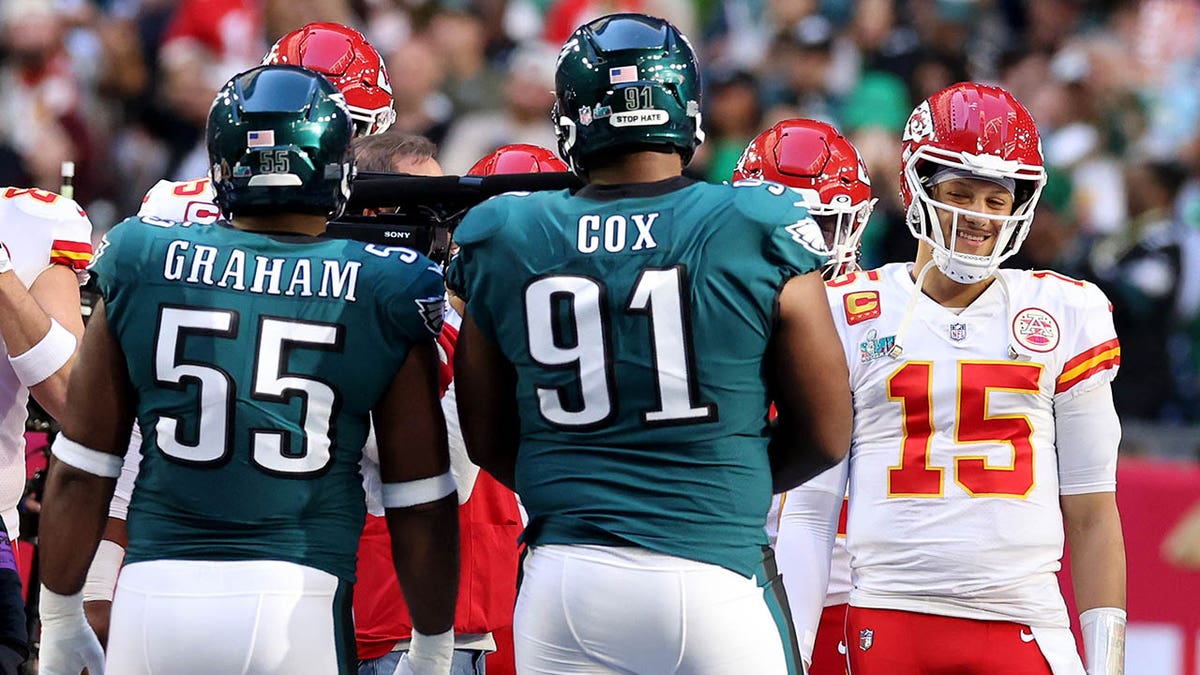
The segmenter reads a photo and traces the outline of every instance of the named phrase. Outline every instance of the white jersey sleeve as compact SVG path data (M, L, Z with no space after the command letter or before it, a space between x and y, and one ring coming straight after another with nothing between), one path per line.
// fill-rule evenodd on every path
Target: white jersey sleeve
M1063 292L1065 305L1070 310L1069 325L1062 330L1064 354L1068 357L1057 373L1055 392L1056 405L1104 384L1110 383L1116 376L1120 362L1120 347L1113 323L1111 303L1099 288L1092 284L1044 272L1035 272L1031 275L1045 284L1059 284ZM1014 329L1020 338L1022 315L1017 315Z
M41 272L53 265L65 265L76 273L80 286L87 282L88 276L87 267L92 257L92 225L83 209L74 201L51 192L34 189L9 188L0 188L0 239L8 248L16 273L26 287L31 286Z
M216 197L208 178L200 178L190 181L176 182L161 180L146 193L137 215L141 217L150 217L173 221L205 224L214 222L222 216L216 204Z

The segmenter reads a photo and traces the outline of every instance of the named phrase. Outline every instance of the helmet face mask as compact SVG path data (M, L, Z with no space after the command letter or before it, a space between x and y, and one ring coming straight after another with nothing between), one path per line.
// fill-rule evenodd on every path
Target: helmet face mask
M354 170L351 117L341 94L326 78L310 70L292 66L260 66L235 76L218 93L209 112L206 135L212 183L221 212L227 217L281 213L304 213L337 217L348 202Z
M565 44L559 55L556 73L556 100L551 114L559 144L559 153L577 173L585 170L589 156L604 151L666 147L678 152L686 165L704 136L701 127L699 74L693 48L676 28L664 20L640 14L612 14L582 25Z
M297 65L321 73L342 92L355 124L355 136L361 136L382 133L392 125L396 116L391 86L383 59L377 51L360 32L340 24L324 22L308 24L280 38L265 56L263 65Z
M902 194L906 210L906 221L913 236L930 247L934 263L946 277L963 284L975 284L990 277L1002 262L1017 252L1027 236L1046 177L1037 127L1027 110L1003 88L961 82L936 93L912 111L903 136ZM964 177L1010 183L1015 202L1010 216L973 211L934 199L930 184L935 173L944 168L953 169ZM995 243L989 255L976 255L956 250L957 233L964 217L1000 223ZM939 210L951 218L948 238L943 232Z
M745 149L732 176L734 181L751 179L772 181L790 187L801 196L804 205L825 234L826 245L833 253L823 270L827 279L858 269L860 240L877 200L871 197L870 181L863 161L854 145L834 128L823 122L806 119L788 119L759 134Z

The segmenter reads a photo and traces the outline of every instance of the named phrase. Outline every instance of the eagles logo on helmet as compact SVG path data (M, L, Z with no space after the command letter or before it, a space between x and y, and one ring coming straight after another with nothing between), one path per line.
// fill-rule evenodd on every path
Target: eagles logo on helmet
M591 155L617 147L666 146L678 152L686 165L704 136L701 126L700 102L701 90L695 53L685 37L668 21L642 14L622 13L601 17L578 28L559 53L556 76L556 100L552 112L560 154L577 174L584 171ZM602 118L595 114L598 109L612 112Z
M825 244L833 253L824 271L827 279L857 269L860 239L877 200L871 198L871 188L865 164L853 144L828 123L807 119L789 119L780 122L757 136L745 149L732 176L734 181L753 179L772 181L796 189L804 199L804 204L825 235Z
M356 135L373 135L387 130L395 120L394 100L384 61L378 52L360 32L337 23L322 22L308 24L280 38L262 61L265 66L285 64L302 66L323 74L343 93L355 124Z
M1006 89L965 81L940 90L915 108L907 124L902 147L901 191L911 234L931 246L934 264L949 278L963 284L977 283L991 276L1003 261L1017 252L1027 235L1034 216L1034 210L1046 180L1039 134L1034 118ZM1014 207L1011 215L1001 216L970 211L934 199L930 192L934 174L947 168L967 177L975 177L1008 185L1013 192ZM1002 223L995 246L989 255L974 255L954 250L953 244L947 244L936 211L943 210L953 215L951 242L961 217L973 217Z

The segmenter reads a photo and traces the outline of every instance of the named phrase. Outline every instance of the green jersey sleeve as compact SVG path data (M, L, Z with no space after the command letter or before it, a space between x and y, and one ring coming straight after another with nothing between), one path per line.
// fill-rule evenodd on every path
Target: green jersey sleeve
M391 333L401 336L412 344L436 337L441 332L444 310L444 281L440 267L421 255L416 261L409 263L419 270L414 275L410 269L406 283L394 284L382 305L385 320L392 328Z
M763 255L768 261L780 267L786 278L821 269L831 254L826 245L820 228L803 205L800 194L790 188L774 183L745 181L735 185L736 192L735 203L739 211L752 220L758 222L763 229Z
M89 267L89 271L101 295L107 304L112 304L120 294L123 280L131 278L136 279L142 275L142 261L155 225L145 223L140 218L133 217L119 223L103 236Z
M472 303L472 299L477 299L483 289L481 285L486 274L483 261L495 259L497 255L486 255L487 250L497 248L496 236L506 222L504 203L505 195L488 200L472 208L465 216L455 232L454 238L459 247L459 252L452 260L448 271L447 286L467 302L467 312L483 333L494 339L495 331L494 322L487 306L479 302Z

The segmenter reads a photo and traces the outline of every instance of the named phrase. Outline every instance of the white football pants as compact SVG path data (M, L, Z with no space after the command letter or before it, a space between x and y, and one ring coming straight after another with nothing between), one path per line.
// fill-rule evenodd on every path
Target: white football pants
M787 671L783 641L757 582L723 568L633 547L545 545L534 548L526 559L514 620L516 668L519 675L618 674L647 675L785 675Z
M328 675L345 672L344 664L353 663L338 647L349 625L349 595L334 575L302 565L278 561L212 561L166 560L127 564L120 572L112 608L105 672L117 675L236 675L265 674Z

